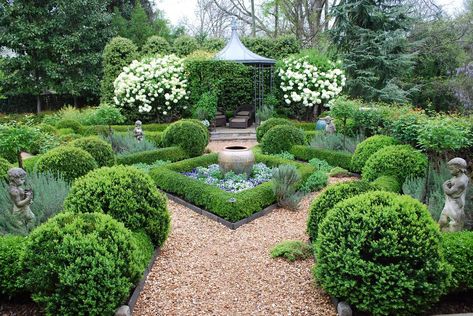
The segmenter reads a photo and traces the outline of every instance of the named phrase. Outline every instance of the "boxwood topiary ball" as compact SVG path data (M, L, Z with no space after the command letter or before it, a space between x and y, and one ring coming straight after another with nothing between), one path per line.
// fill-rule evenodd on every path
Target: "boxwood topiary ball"
M40 156L36 164L36 169L40 172L47 172L60 175L62 177L67 181L72 182L73 180L86 174L93 169L97 168L97 164L94 158L85 150L79 148L68 146L63 147L57 147Z
M367 160L375 153L379 150L383 148L388 146L395 145L396 143L395 139L389 136L383 135L376 135L368 138L359 144L357 146L355 152L352 157L352 167L354 172L361 172Z
M208 136L207 131L204 131L198 123L186 120L182 120L174 123L167 127L163 133L162 140L164 148L165 147L179 146L180 147L190 155L188 156L194 157L202 155L208 143Z
M341 201L374 189L367 181L351 181L350 182L340 183L329 186L329 187L314 199L309 208L309 215L307 229L310 239L314 242L317 238L319 225L325 217L328 211Z
M21 294L26 292L24 285L24 280L25 276L22 264L22 260L24 253L25 244L26 238L23 236L5 235L0 237L0 294L6 297Z
M70 119L62 119L64 120L60 120L56 125L56 128L59 129L72 129L76 134L80 134L82 130L83 126L78 121Z
M363 168L362 177L368 181L372 181L383 175L396 177L399 182L402 185L407 177L421 177L425 175L428 162L427 157L423 154L409 145L395 145L385 147L379 150L370 157Z
M425 205L410 197L387 192L375 191L359 195L338 203L328 213L321 225L315 246L317 262L314 272L318 283L330 294L354 306L359 310L368 312L373 315L414 315L433 304L444 294L451 279L451 269L443 257L441 249L441 235L438 227L430 215Z
M300 129L290 125L280 125L272 128L265 134L262 140L261 146L264 153L271 154L279 154L286 151L288 152L295 145L303 145L305 142L304 132Z
M64 203L65 210L78 213L83 212L102 212L110 215L121 222L134 231L143 230L148 234L155 245L159 246L163 244L168 234L170 223L170 216L167 209L167 198L159 192L149 176L136 168L127 166L115 166L98 169L75 181Z
M260 144L261 143L264 136L270 129L276 126L281 125L290 125L294 126L295 124L291 121L287 119L281 118L270 118L262 123L256 130L256 134L257 140Z
M115 156L111 145L105 141L95 136L90 137L80 138L70 143L71 146L79 148L84 150L90 153L97 163L99 167L110 166L114 165L115 161Z
M108 215L96 213L84 214L62 213L52 218L31 232L26 243L25 258L24 265L28 271L26 278L26 283L33 295L33 299L45 307L46 315L112 315L115 309L128 297L131 287L140 277L141 271L138 247L132 233L120 223Z
M456 291L473 290L473 270L471 266L473 262L473 231L462 231L460 232L453 232L443 233L443 239L442 246L445 257L448 263L452 265L453 269L452 276L451 290Z

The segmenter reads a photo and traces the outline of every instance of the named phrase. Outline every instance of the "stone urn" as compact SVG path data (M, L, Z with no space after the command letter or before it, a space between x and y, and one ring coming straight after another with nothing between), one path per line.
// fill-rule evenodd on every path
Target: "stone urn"
M238 174L246 173L249 177L251 174L253 165L255 161L255 157L252 151L248 147L242 146L226 146L223 151L219 152L218 159L218 163L223 174L232 171Z

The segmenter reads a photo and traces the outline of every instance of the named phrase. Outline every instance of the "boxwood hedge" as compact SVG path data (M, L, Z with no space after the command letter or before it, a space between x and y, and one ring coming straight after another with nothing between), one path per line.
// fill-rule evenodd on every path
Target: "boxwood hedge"
M328 162L332 166L336 166L352 171L351 165L352 155L348 153L344 152L315 148L310 146L300 145L296 145L291 148L290 152L299 160L308 161L314 158L322 159Z
M134 153L117 157L116 162L117 164L126 165L130 165L140 163L151 164L158 160L175 162L181 160L189 158L189 156L184 150L179 147L168 147L155 150Z

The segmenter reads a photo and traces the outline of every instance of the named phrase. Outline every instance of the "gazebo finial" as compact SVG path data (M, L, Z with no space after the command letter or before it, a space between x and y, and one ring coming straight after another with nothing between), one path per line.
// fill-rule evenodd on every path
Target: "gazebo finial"
M232 19L232 25L231 23L232 29L232 31L236 31L237 29L237 23L235 15Z

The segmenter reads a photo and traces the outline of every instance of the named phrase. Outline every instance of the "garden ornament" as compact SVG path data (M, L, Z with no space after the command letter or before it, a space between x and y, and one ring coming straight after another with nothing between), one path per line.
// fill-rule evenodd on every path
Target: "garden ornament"
M13 168L8 171L9 185L9 191L10 197L13 203L13 214L18 217L18 224L23 225L26 221L27 225L33 222L35 218L34 213L30 210L30 205L32 202L33 197L33 193L31 189L23 189L23 185L25 184L26 180L26 173L23 169L19 168Z
M143 140L144 134L142 127L142 122L139 120L138 119L135 123L134 133L134 137L136 138L138 142L141 142Z
M445 194L445 205L440 216L439 223L441 230L450 232L459 231L463 229L465 218L464 208L466 195L469 179L466 173L467 164L465 160L461 158L454 158L447 163L448 168L453 177L449 180L445 181L443 185L443 189Z
M326 123L325 130L326 134L335 134L336 132L336 128L333 122L331 117L330 116L326 116L326 117L322 119L324 119Z

